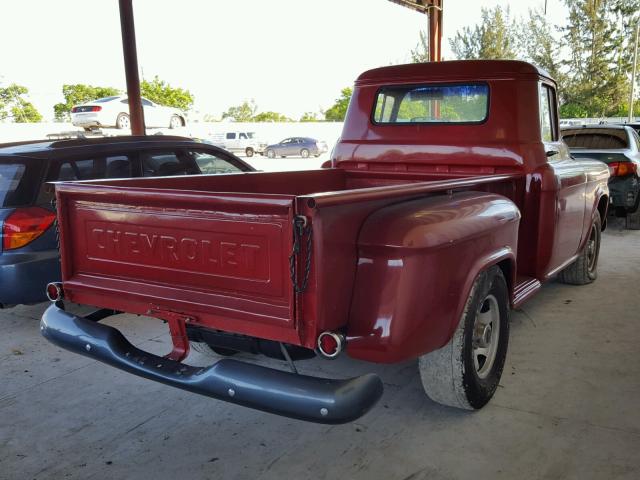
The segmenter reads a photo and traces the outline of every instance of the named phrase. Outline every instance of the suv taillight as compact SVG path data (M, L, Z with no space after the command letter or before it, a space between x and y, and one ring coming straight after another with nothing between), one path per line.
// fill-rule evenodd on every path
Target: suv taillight
M2 242L3 250L8 250L20 248L28 244L40 236L51 226L55 219L55 212L50 211L39 207L18 208L5 219L2 228Z
M609 170L611 176L625 176L631 174L637 174L637 165L633 162L613 162L608 164Z

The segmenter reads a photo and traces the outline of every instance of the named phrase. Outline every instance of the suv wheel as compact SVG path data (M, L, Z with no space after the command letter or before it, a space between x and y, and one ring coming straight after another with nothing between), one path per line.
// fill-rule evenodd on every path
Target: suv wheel
M254 153L254 149L250 147L248 147L247 149L246 147L245 153L247 157L253 157Z

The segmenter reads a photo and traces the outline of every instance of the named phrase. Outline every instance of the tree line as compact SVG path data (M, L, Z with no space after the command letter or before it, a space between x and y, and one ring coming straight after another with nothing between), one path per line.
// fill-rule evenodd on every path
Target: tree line
M546 70L559 84L560 115L565 118L588 117L624 116L628 115L628 99L633 58L634 33L637 22L640 18L640 0L565 0L569 16L563 25L553 25L540 9L530 9L526 18L513 17L508 7L483 8L480 20L477 24L460 29L450 41L450 45L457 59L519 59L529 61ZM412 56L420 62L423 48L419 43Z

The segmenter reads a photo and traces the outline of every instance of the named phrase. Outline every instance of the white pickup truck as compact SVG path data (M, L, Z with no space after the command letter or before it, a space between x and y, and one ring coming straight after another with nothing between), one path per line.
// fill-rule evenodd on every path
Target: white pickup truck
M228 132L217 133L210 135L210 139L214 144L223 148L228 151L236 153L244 153L247 157L251 157L256 153L263 154L266 147L267 143L257 138L255 132L241 131L226 131Z

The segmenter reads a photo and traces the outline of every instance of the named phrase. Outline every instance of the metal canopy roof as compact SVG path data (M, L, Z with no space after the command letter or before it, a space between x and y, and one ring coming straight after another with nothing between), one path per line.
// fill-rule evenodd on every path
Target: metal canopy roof
M434 6L435 0L388 0L394 3L413 9L421 13L428 14L429 9Z

